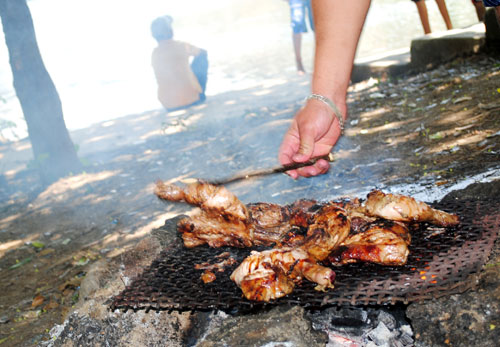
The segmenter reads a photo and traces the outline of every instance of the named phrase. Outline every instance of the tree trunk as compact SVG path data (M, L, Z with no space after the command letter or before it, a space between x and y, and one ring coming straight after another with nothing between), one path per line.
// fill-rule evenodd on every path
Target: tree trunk
M31 14L25 0L0 0L0 11L6 43L8 48L15 90L23 111L26 122L34 156L35 165L38 169L43 183L48 184L68 174L80 172L82 168L64 121L61 102L56 89L43 63L37 43Z

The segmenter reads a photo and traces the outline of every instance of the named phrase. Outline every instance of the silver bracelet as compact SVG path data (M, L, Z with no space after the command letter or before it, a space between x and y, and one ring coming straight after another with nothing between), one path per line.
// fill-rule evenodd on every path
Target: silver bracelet
M321 101L330 107L333 111L335 116L339 122L340 128L342 134L344 131L344 121L343 116L339 109L338 108L332 100L319 94L311 94L304 100L306 101L311 99L315 99Z

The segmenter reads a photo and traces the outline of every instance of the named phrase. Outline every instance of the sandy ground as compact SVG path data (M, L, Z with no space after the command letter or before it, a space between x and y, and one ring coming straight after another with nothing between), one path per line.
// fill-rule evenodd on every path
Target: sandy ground
M0 145L2 165L8 161L9 169L1 178L0 235L0 346L31 345L48 337L48 329L61 322L78 301L80 284L90 266L100 259L118 259L165 220L190 209L183 205L162 203L153 195L153 184L158 179L180 183L190 178L212 179L226 177L243 170L277 165L277 148L293 114L300 107L309 87L309 76L300 76L290 73L253 88L215 95L204 104L188 110L167 114L161 109L101 123L71 134L86 168L85 173L62 179L45 189L37 184L36 174L25 165L30 158L28 141ZM395 80L362 82L351 87L348 101L350 112L347 131L334 150L336 161L325 176L295 181L284 175L249 180L229 186L244 203L259 201L288 203L301 198L327 200L346 195L362 197L374 187L393 192L407 193L426 201L438 199L449 191L475 181L499 179L500 157L500 58L481 54L467 58L461 58L431 71Z

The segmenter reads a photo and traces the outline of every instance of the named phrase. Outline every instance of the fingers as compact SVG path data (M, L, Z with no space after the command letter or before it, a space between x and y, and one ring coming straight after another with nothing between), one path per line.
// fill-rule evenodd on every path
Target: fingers
M298 179L300 176L305 177L311 177L319 175L324 174L329 170L330 165L328 161L322 159L317 161L314 165L301 168L294 170L287 171L286 174L287 174L294 179Z
M333 146L337 141L340 135L340 130L337 124L333 120L330 109L324 103L311 100L295 115L290 127L284 137L278 153L278 159L283 164L289 164L293 162L300 163L304 162L314 157L324 155L330 152ZM329 163L324 160L319 160L313 165L286 172L287 174L294 179L301 177L311 177L326 173L329 169Z
M299 148L298 153L292 156L293 161L298 162L304 162L310 159L312 155L314 149L315 141L315 135L311 129L305 126L305 129L301 129L300 136L300 144Z
M292 158L297 151L299 147L299 143L298 136L294 135L293 129L290 129L285 135L281 145L279 149L278 155L278 159L280 163L284 165L289 164L294 162Z
M298 179L300 175L299 174L297 171L298 170L290 170L285 173L295 180L296 179Z
M325 160L322 159L317 161L314 165L301 168L295 170L297 175L299 176L306 177L311 177L319 175L324 174L329 171L330 164Z

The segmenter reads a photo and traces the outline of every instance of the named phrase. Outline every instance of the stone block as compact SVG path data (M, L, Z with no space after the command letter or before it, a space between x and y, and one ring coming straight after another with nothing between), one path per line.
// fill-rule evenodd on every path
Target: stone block
M426 35L412 40L411 47L411 66L416 69L420 69L435 66L440 63L448 61L460 56L476 53L485 45L485 27L483 23L478 24L462 29L455 29Z
M410 60L410 53L408 48L391 51L384 54L376 55L360 59L356 59L351 76L352 83L356 83L371 78L382 78L395 77L403 74L408 71Z

